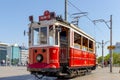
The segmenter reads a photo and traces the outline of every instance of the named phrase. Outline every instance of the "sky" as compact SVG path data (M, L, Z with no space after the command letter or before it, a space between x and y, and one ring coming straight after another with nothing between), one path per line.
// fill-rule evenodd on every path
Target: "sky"
M6 43L13 44L18 43L16 44L28 46L28 38L27 34L25 37L23 34L24 30L28 31L28 24L30 23L28 19L29 16L32 15L34 16L34 20L37 21L38 21L38 16L42 15L45 10L50 10L48 11L56 12L57 15L62 15L63 19L64 17L64 0L0 0L0 41ZM94 37L97 42L102 42L103 39L105 41L103 42L109 41L110 31L110 29L103 23L96 23L96 25L95 26L92 22L92 20L103 19L106 21L110 21L110 15L112 15L113 21L113 45L117 44L116 43L116 42L120 42L120 36L119 38L120 30L120 26L119 28L120 22L120 0L68 0L68 22L71 22L72 20L72 19L71 15L75 13L80 13L80 11L89 13L86 15L88 16L81 17L79 20L79 27L87 33ZM109 43L107 43L104 50L105 50L104 55L108 54L107 45L108 47ZM100 57L101 53L101 46L99 45L100 46L97 50L97 53ZM80 9L78 10L70 4L71 3ZM110 23L108 22L108 26ZM90 20L88 18L89 16Z

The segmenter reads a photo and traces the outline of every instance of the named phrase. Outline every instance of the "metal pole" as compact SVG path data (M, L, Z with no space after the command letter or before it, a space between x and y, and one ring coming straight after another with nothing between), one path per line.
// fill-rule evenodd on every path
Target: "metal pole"
M67 4L68 0L65 0L65 21L67 21Z
M97 56L97 47L95 42L95 53Z
M13 65L13 44L12 47L12 58L11 65Z
M7 65L7 53L6 55L6 67Z
M112 46L112 15L110 15L110 46ZM113 59L112 53L112 49L110 49L110 72L112 72L112 66L113 60L112 57Z
M19 47L20 52L19 50L19 57L20 55L19 60L19 64L21 67L21 49Z
M104 66L104 41L102 39L102 69Z

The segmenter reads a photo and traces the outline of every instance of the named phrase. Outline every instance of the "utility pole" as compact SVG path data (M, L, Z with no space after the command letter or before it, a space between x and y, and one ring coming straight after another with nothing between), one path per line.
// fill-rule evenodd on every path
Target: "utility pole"
M110 30L110 46L108 46L108 48L110 51L110 72L112 72L113 57L112 50L115 48L112 44L112 15L110 15L110 20L109 21L105 21L104 19L93 20L94 23L99 22L104 22L106 25ZM107 22L110 22L110 25L107 24Z
M103 39L101 44L101 42L95 42L101 45L102 49L102 69L104 66L104 47L109 41L104 42L104 41Z
M104 66L104 41L102 39L102 69Z
M110 31L110 46L112 46L112 15L110 15L110 29L109 27ZM113 55L112 57L113 53L112 55L112 49L110 49L110 72L112 72L112 68L113 60Z
M65 17L65 21L67 21L67 4L68 0L65 0L65 14L64 12Z

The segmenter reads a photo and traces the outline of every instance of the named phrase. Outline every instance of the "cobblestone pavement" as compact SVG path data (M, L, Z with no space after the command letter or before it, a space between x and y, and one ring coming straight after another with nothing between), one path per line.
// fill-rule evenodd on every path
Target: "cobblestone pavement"
M110 68L106 67L107 68L97 68L96 70L92 71L92 73L88 75L76 77L77 78L69 79L72 80L120 80L120 72L119 74L120 67L113 67L113 71L114 72L110 73ZM26 67L0 67L0 80L35 80L35 77L31 75L30 74L26 69ZM49 78L45 77L41 80L53 80L53 78ZM63 80L62 78L61 80Z

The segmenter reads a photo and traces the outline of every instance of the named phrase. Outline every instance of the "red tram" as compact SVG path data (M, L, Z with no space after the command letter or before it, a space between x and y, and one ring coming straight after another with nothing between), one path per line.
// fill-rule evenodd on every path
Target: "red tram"
M33 74L36 75L49 75L60 76L64 74L64 75L68 74L67 75L75 76L83 72L85 72L84 73L95 69L96 67L96 62L95 45L95 41L91 36L87 34L83 31L74 25L67 22L63 20L59 15L57 18L54 12L45 11L43 15L41 16L39 16L39 21L34 23L33 18L31 15L29 18L31 22L29 25L29 59L27 69L29 71Z

